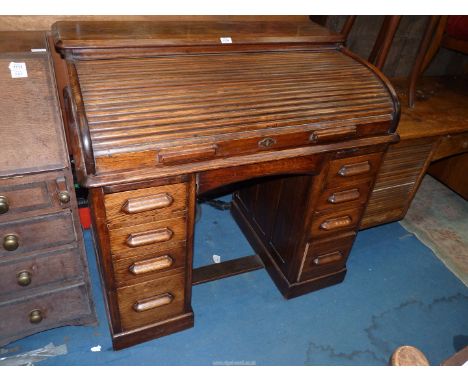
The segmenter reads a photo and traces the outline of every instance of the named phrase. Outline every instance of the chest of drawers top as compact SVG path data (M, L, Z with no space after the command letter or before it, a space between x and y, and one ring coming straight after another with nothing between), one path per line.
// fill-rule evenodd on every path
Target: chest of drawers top
M43 49L45 38L38 39L36 33L27 41L29 49L23 49L26 43L21 39L22 34L18 32L15 38L22 50L17 52L19 46L6 46L6 40L0 46L0 81L2 88L0 94L1 134L0 177L60 169L67 167L68 162L60 116L60 111L57 105L55 91L51 74L49 56L44 52L30 52L31 48ZM9 68L12 62L25 64L27 77L19 78L13 78ZM8 41L8 35L1 34ZM27 37L29 32L23 32Z
M71 86L65 92L70 127L74 130L75 148L81 181L88 186L118 183L117 173L127 173L126 180L162 177L277 159L282 155L297 156L327 151L325 145L365 138L380 137L388 140L394 131L399 114L398 102L392 87L380 73L342 47L342 38L309 21L244 21L126 22L122 23L58 22L53 28L56 49L66 58Z

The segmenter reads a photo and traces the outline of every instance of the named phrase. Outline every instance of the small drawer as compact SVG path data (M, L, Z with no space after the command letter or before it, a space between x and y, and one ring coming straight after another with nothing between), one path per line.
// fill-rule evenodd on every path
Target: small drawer
M118 286L129 285L155 279L159 277L163 277L178 271L185 266L186 255L186 250L185 246L180 246L157 252L153 252L135 257L130 257L114 262L114 272L115 280Z
M159 220L165 217L171 217L171 215L184 214L187 207L187 183L174 184L109 194L105 195L104 202L106 210L107 221L110 228L117 228L128 225L135 225Z
M56 247L60 245L68 244L77 240L72 215L70 211L64 211L59 213L32 218L25 220L20 220L9 223L0 224L0 256L6 255L10 256L42 249Z
M319 213L316 213L312 223L312 227L311 232L312 238L321 237L339 232L352 230L356 228L363 211L363 207L358 207L351 209L342 209Z
M374 154L344 158L331 161L327 177L326 184L327 189L345 185L351 182L353 182L367 178L371 178L377 171L380 165L382 153L374 153Z
M320 196L317 203L316 210L321 211L338 208L341 209L356 205L364 204L367 200L371 185L371 181L364 182L353 184L351 183L341 187L324 190Z
M27 216L50 213L58 211L70 207L69 200L64 199L60 200L60 192L65 190L69 192L70 187L67 186L63 172L53 172L37 175L32 175L2 179L0 179L0 223L8 221L20 219Z
M0 343L5 342L10 338L27 335L62 325L71 323L91 314L91 309L85 287L85 285L74 285L30 296L26 299L23 298L6 302L0 304Z
M142 283L135 285L117 289L117 296L122 330L126 331L155 323L184 313L185 291L184 272L178 274Z
M17 257L13 260L0 263L0 295L6 294L18 291L25 291L37 287L65 280L70 280L81 275L82 270L79 253L77 248L73 248L60 251L55 251L28 257L23 256Z
M150 252L164 250L186 240L186 217L170 219L116 229L110 229L109 232L111 248L111 252L115 260L119 260L126 257L133 257L139 255L146 254Z
M308 247L298 278L299 281L303 281L309 279L324 276L331 273L337 272L345 268L346 261L355 238L355 232L321 241L308 243Z

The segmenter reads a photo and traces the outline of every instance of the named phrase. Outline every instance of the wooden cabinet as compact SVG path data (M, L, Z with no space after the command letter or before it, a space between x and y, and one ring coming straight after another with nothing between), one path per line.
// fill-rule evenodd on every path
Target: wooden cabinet
M261 261L256 257L238 260L204 269L192 270L195 198L220 189L235 188L232 213L284 296L289 298L341 282L346 274L346 261L383 156L390 144L399 140L394 132L399 116L399 104L392 87L383 75L342 47L343 36L334 34L306 19L270 19L264 17L230 21L186 20L175 22L59 22L53 26L52 42L65 60L55 55L55 65L62 68L56 81L63 96L70 144L80 183L89 189L95 239L111 327L114 348L118 349L193 326L191 299L192 278L198 283L258 268ZM222 44L220 37L231 36L232 44Z
M33 40L30 32L15 34L20 42L25 35L25 43L30 49L19 51L5 46L0 54L2 93L0 100L1 123L0 178L0 345L43 330L65 325L92 324L96 319L90 293L87 264L79 221L70 164L63 135L51 66L47 52L31 53L30 48L45 48L45 35L38 32ZM26 65L27 77L13 78L10 74L9 63L19 61ZM28 42L38 44L29 46Z

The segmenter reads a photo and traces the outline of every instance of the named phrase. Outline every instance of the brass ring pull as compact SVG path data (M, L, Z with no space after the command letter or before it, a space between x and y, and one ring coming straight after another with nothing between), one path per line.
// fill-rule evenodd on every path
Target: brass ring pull
M17 274L17 281L19 285L24 286L28 286L31 282L32 278L32 274L28 271L22 271Z
M4 214L4 213L8 212L9 208L9 202L7 197L5 196L0 196L0 214Z
M19 245L19 237L13 234L9 234L11 235L6 235L3 240L3 246L5 250L9 251L13 251L17 249Z
M38 324L39 323L43 320L43 316L41 310L38 309L32 310L29 315L29 319L30 323L34 324Z

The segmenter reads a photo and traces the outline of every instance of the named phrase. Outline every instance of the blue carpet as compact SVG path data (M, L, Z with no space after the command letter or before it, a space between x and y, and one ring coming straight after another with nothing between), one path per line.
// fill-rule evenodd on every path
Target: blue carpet
M56 345L67 344L68 354L47 359L37 365L202 365L225 364L288 365L385 365L394 349L403 344L415 345L425 353L432 364L438 364L468 343L468 290L435 256L432 252L396 222L360 232L349 258L347 276L343 283L288 301L282 297L265 271L261 270L193 287L193 307L195 314L195 328L117 352L112 349L91 241L90 232L84 232L99 323L98 327L64 327L37 334L8 345L9 356L42 347L51 342ZM227 211L221 211L203 204L201 218L196 227L195 254L195 266L210 264L214 254L221 255L223 261L254 253ZM102 345L102 352L91 352L90 347Z

